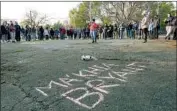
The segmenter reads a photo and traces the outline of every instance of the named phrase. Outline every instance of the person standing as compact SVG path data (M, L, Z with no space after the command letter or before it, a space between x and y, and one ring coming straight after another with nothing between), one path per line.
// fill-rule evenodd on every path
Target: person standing
M21 31L22 38L20 39L25 40L25 30L22 26Z
M7 23L5 20L1 26L1 37L2 43L3 43L7 42L8 38L8 34Z
M123 39L124 33L124 28L123 23L124 22L120 23L119 28L119 39Z
M92 43L97 43L97 37L96 39L98 26L95 22L95 19L93 19L90 27L90 34L92 39Z
M103 39L107 39L108 35L108 26L109 25L105 24L103 30Z
M154 33L153 31L154 23L152 18L149 24L148 31L149 29L149 37L150 39L154 39L153 34L154 36L153 32Z
M44 35L46 40L49 40L49 31L47 26L46 29L44 31Z
M133 22L132 27L132 35L135 40L136 37L136 28L137 26L136 22Z
M107 29L108 37L112 39L113 37L113 29L111 24L110 23L108 30Z
M59 30L57 28L55 31L55 35L54 33L56 39L58 40L59 36Z
M36 40L37 36L36 38L36 28L33 26L31 30L31 38L33 41Z
M10 21L10 25L9 30L10 28L10 35L12 40L12 44L13 43L17 42L15 40L15 27L12 21Z
M99 28L99 39L103 39L103 27L101 25Z
M66 39L65 38L66 31L64 27L62 26L60 29L60 39L62 40Z
M107 32L107 37L110 38L111 36L111 25L109 24Z
M167 35L166 33L165 39L171 40L170 39L170 35L171 35L173 31L172 20L173 22L173 18L170 13L169 15L168 13L168 17L169 18L165 19L166 29Z
M73 35L74 31L73 33L73 27L70 28L71 39L73 39Z
M146 43L147 41L148 27L149 18L150 12L147 12L145 11L141 14L144 16L141 22L141 27L145 37L144 38L144 42L142 43Z
M172 22L173 27L174 27L173 40L177 40L177 13L176 11L176 16L174 18Z
M118 31L117 24L114 24L113 37L115 39L119 38L118 37Z
M41 26L39 30L40 34L40 40L44 40L44 30L42 26Z
M77 28L77 35L80 40L81 38L81 29L79 28Z
M50 30L50 35L52 40L54 40L54 33L55 33L52 27Z
M113 33L114 29L112 24L109 26L111 27L110 34L111 39L113 39Z
M85 40L86 38L86 27L84 27L83 30L83 36Z
M74 39L76 39L77 35L77 30L78 29L74 28Z
M128 26L128 35L130 39L133 39L133 26L131 22L130 22Z
M26 37L26 41L31 41L31 28L27 25L26 24L26 29L25 33Z
M10 31L10 24L7 24L7 36L8 34L7 40L8 38L7 42L10 42L11 38Z
M153 35L155 39L158 39L159 35L159 30L160 26L159 28L160 24L159 22L160 22L157 15L156 17L155 15L154 19L153 32L154 32Z
M141 20L138 25L138 35L139 37L138 38L139 40L142 39L143 34L141 26Z
M20 42L21 38L20 34L21 32L21 28L18 24L18 22L15 22L15 38L17 42Z

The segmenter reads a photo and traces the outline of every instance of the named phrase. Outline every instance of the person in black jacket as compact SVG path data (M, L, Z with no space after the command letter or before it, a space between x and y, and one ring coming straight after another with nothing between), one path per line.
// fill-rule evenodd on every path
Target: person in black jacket
M113 28L111 24L110 24L107 31L109 39L110 38L114 37L113 36Z
M15 38L17 42L20 42L21 38L20 34L21 30L21 27L17 24L19 23L15 22L16 23L15 28Z
M108 30L108 28L107 24L105 24L103 30L103 39L107 39L108 35L108 31L107 33Z
M113 25L110 24L110 38L113 39L113 29L114 31Z
M53 28L51 28L50 33L51 39L54 40L54 32Z
M40 36L40 40L44 40L44 30L42 26L41 26L39 30Z
M2 43L3 43L7 42L8 38L8 32L7 28L7 24L6 20L3 24L2 26L1 24L1 37Z
M132 38L133 40L133 27L132 23L129 23L128 26L128 34L131 40Z

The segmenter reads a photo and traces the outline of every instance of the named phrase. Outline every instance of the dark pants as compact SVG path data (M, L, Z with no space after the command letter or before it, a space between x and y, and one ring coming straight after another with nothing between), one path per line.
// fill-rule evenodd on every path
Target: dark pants
M71 31L70 37L71 35L71 39L73 39L73 33Z
M144 28L143 31L145 37L144 40L147 41L148 28Z
M8 40L9 42L11 38L10 33L9 31L8 33Z
M17 33L16 31L15 38L17 42L18 40L18 43L21 39L20 35L20 31L18 31Z
M65 39L65 34L61 33L60 35L60 39L63 40Z
M80 40L81 38L81 33L78 34L79 38Z
M90 32L86 32L87 34L86 33L87 38L90 38Z
M139 31L139 39L141 39L143 35L142 29L137 30Z
M176 26L173 36L173 40L177 40L177 28Z
M48 39L49 41L49 36L47 35L45 35L47 41Z
M43 33L40 33L40 40L43 40L44 38L44 37Z
M106 30L103 34L103 38L106 39L108 38L109 34Z
M54 36L54 34L51 34L50 38L52 39L56 38Z
M135 38L133 36L133 31L134 30L130 29L128 31L128 37L131 39Z
M150 39L154 39L154 35L153 32L154 34L153 30L150 30L149 33L149 37Z
M125 31L121 30L119 32L119 38L122 39L123 39L123 32Z
M153 34L155 39L158 39L159 35L159 31L158 33L159 30L158 27L155 27L154 30L154 34Z
M28 34L26 36L26 41L31 41L31 36L32 35Z
M77 33L74 33L74 39L76 39L77 35Z

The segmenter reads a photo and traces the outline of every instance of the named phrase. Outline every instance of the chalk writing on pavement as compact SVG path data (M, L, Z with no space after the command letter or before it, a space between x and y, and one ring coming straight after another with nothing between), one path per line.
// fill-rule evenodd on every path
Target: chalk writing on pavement
M51 80L48 85L49 86L43 87L36 87L35 89L44 96L48 97L50 95L45 92L47 90L45 89L51 90L52 86L52 85L56 85L62 88L68 89L67 90L67 91L62 93L60 96L65 98L82 107L89 109L93 109L103 101L104 101L104 97L110 93L109 88L114 88L118 87L122 84L127 82L128 80L128 75L134 75L138 73L140 71L142 71L147 67L137 62L133 62L133 63L126 65L125 68L121 69L120 71L116 71L112 69L115 68L119 67L119 65L102 63L101 66L97 65L94 65L87 68L89 69L83 69L81 70L77 73L71 73L70 75L66 74L66 77L59 78L59 82L58 82ZM90 104L83 103L83 100L88 97L92 97L93 95L96 102L95 102L90 105ZM71 94L78 91L80 91L84 92L84 94L80 94L79 97L72 97ZM83 87L79 87L75 86L75 83L79 83L84 85ZM117 81L117 83L111 84L108 81L111 80ZM107 72L106 75L103 75L104 72ZM93 91L89 90L90 88L94 90ZM84 79L88 80L86 81L82 80ZM72 76L72 77L69 76L73 75ZM97 96L97 98L94 97Z

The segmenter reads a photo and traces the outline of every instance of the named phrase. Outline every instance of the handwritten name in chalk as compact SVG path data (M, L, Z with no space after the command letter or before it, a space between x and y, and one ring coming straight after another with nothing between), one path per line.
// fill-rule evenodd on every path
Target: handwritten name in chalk
M128 75L137 74L138 71L143 71L146 66L142 65L141 65L137 62L133 62L133 63L126 65L124 69L122 69L119 71L115 71L111 68L119 67L119 65L102 63L102 66L94 65L87 68L89 69L83 69L79 71L77 72L79 73L72 73L70 75L66 74L66 77L59 78L59 80L58 82L51 80L47 87L36 87L35 89L42 95L48 97L46 96L50 95L45 92L46 90L50 90L54 87L52 86L55 85L62 88L64 88L68 91L62 93L60 96L64 97L68 100L69 100L78 105L85 108L89 109L93 109L103 101L104 101L104 96L109 94L110 93L109 89L112 88L117 87L121 85L120 83L123 83L127 82L128 80ZM83 103L83 100L88 97L94 97L94 98L96 102L90 103L89 104ZM110 80L114 80L118 82L120 82L118 83L110 84L108 81ZM71 97L72 93L77 94L79 94L79 97ZM79 87L77 87L76 83L78 83L85 86ZM108 72L106 76L102 73L106 71ZM82 91L84 93L75 93L78 91ZM71 78L71 75L73 76L77 78L72 78ZM91 91L88 89L93 89L93 91ZM88 79L84 81L83 79ZM82 79L78 79L78 77L80 78Z

